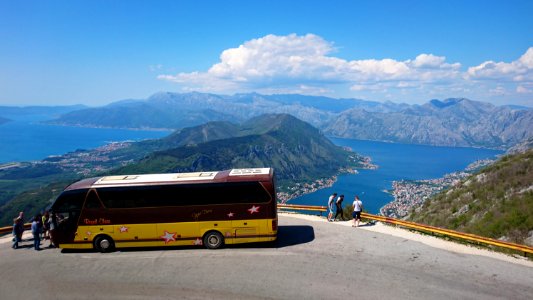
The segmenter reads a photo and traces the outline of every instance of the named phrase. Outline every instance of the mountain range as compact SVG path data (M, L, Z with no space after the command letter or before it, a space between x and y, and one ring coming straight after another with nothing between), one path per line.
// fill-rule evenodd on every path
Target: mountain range
M198 93L175 93L163 92L155 94L144 100L130 100L120 101L101 107L83 109L69 112L49 122L56 124L80 126L126 128L181 128L198 125L211 121L230 121L234 123L240 123L251 117L267 113L287 113L307 122L318 128L326 135L347 138L445 146L483 147L490 148L507 149L533 136L533 109L523 107L499 106L462 98L455 98L443 100L432 100L422 105L412 105L387 102L383 103L356 99L338 99L323 97L296 95L283 95L237 94L232 96Z
M336 136L351 138L407 143L447 146L480 147L493 148L509 148L533 136L533 110L520 110L494 106L490 104L463 99L448 99L444 101L433 100L421 106L414 106L395 112L386 113L378 112L368 112L362 109L353 109L343 112L331 123L325 127L324 132Z

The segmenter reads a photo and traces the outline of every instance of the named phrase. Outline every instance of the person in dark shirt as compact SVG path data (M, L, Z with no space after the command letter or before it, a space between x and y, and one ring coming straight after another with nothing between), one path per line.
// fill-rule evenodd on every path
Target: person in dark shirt
M12 248L14 249L18 249L19 248L19 244L22 240L22 235L24 231L24 227L23 220L20 216L14 219L13 230L13 244Z
M340 215L340 220L344 220L343 212L342 203L344 199L344 195L340 195L337 200L336 203L336 212L335 217L334 219L336 220L338 215Z

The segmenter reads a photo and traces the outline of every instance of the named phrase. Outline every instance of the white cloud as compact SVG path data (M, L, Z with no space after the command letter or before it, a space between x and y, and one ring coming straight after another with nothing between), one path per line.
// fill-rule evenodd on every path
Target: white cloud
M519 62L524 66L531 70L532 68L533 70L533 47L530 47L526 52L525 54L520 57Z
M421 54L416 57L416 58L412 63L414 67L422 68L426 67L431 68L437 68L442 65L443 65L445 61L445 57L439 56L435 56L431 54Z
M517 81L533 81L533 47L531 47L517 60L509 63L505 62L501 62L487 61L477 66L468 68L467 73L467 78L477 80L494 80Z
M518 85L516 89L516 92L520 94L528 94L533 92L533 91L525 86L522 85Z
M527 83L532 81L533 57L533 46L517 60L510 63L487 61L464 72L460 63L447 63L445 57L427 53L420 54L413 59L401 61L390 58L376 59L347 60L334 56L336 49L333 43L313 34L277 36L273 34L247 41L237 47L225 50L221 53L219 62L213 65L206 71L158 75L160 79L179 83L184 92L194 90L208 92L242 92L253 91L265 93L281 93L332 94L340 92L344 96L351 91L350 95L362 96L358 93L370 92L374 94L382 92L383 96L390 97L396 91L408 95L412 92L421 95L440 93L445 98L450 91L475 93L489 95L508 95L510 90L520 94L529 90ZM503 86L499 83L491 83L484 90L473 84L480 81L489 82L494 80L505 80L507 85Z
M264 37L248 41L238 47L225 50L220 56L220 62L214 65L206 72L180 73L176 75L159 75L159 79L168 80L180 83L185 87L194 87L201 90L224 91L236 89L245 90L261 90L267 87L278 86L283 89L294 87L321 85L346 83L392 81L427 81L452 78L459 76L456 71L460 65L445 63L445 57L428 54L421 54L415 60L399 61L387 58L379 60L373 59L347 61L330 55L335 51L333 44L314 34L299 36L295 34L284 36L268 35ZM331 89L319 88L326 91Z
M507 94L507 90L503 87L502 86L498 86L494 88L489 90L489 92L493 95L497 96L501 96Z

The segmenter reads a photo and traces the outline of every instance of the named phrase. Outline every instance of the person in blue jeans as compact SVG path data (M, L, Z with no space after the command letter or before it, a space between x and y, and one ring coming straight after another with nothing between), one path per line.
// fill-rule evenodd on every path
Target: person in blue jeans
M37 250L41 250L40 247L40 240L41 226L39 220L40 219L39 217L35 217L33 220L31 227L33 237L34 241L34 249Z
M18 217L14 219L13 230L13 244L12 248L14 249L18 249L19 247L19 242L23 241L22 240L22 236L24 229L23 219L19 217Z

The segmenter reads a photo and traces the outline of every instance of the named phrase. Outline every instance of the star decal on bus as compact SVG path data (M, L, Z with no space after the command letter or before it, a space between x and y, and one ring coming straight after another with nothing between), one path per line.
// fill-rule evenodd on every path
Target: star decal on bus
M234 213L232 212L231 212L226 215L230 218L234 217Z
M250 209L247 210L251 213L250 214L256 213L260 213L259 212L260 207L258 206L253 205Z
M93 232L88 231L87 230L86 235L90 236L92 233Z
M165 230L164 233L164 235L160 236L165 242L165 244L167 244L171 241L176 241L176 233L169 233L169 232Z
M129 228L125 226L121 226L119 229L120 233L128 232L128 230Z
M194 240L193 244L196 245L202 245L203 243L201 238L196 238L198 239Z

